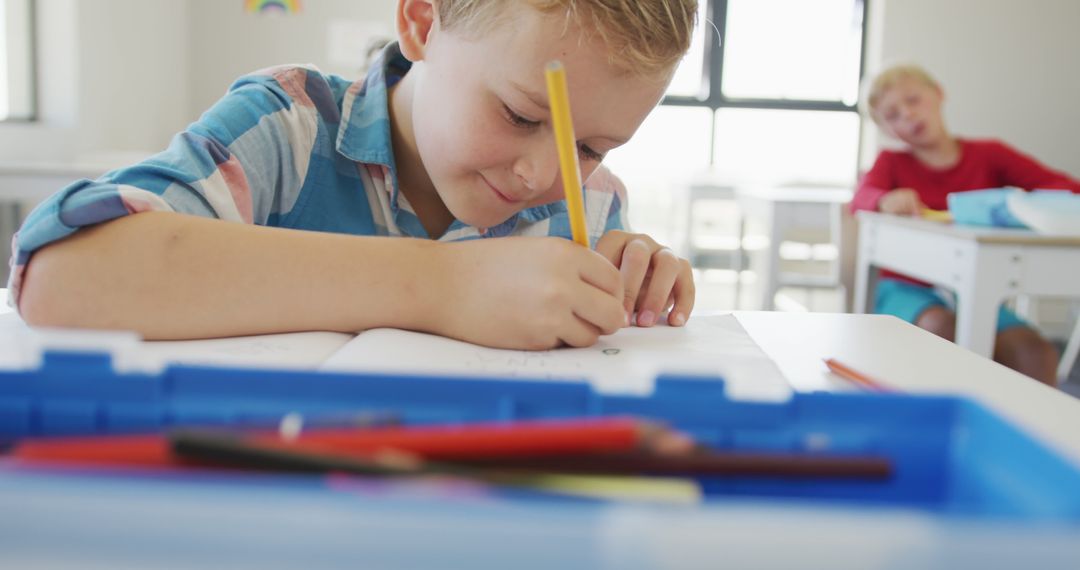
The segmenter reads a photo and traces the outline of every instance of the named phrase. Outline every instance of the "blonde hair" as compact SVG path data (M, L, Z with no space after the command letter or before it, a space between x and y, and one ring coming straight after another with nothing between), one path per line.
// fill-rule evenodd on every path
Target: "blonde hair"
M544 13L566 13L568 21L576 24L588 33L595 33L608 48L609 61L620 70L641 75L652 75L671 71L689 48L697 16L698 0L524 0L531 6ZM495 24L511 0L438 0L437 5L442 26L446 29L458 27L470 33L482 32Z
M936 89L940 89L940 83L922 67L916 64L906 63L890 66L875 76L868 82L865 90L866 94L862 99L863 112L878 122L877 106L886 91L894 86L903 79L914 79Z

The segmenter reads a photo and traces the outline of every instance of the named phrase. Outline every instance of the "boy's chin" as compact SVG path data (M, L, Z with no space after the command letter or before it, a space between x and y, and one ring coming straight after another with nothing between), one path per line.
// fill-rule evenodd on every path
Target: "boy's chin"
M452 212L457 220L469 226L485 229L497 226L505 222L518 212L516 211L507 213L507 212L498 213L486 212L483 213L479 212Z

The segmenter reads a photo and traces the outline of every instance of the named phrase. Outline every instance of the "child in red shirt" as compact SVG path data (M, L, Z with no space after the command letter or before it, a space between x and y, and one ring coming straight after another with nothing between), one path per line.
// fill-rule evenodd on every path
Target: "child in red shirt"
M907 144L907 151L881 151L872 168L862 177L852 202L852 210L874 210L897 215L918 216L926 209L943 210L947 208L946 196L953 192L1014 186L1026 189L1067 189L1080 194L1080 182L1063 173L1051 169L1000 141L963 139L952 135L945 126L941 112L944 93L940 85L924 70L914 65L901 65L885 70L872 81L866 101L871 117L883 131ZM955 331L955 313L948 302L928 285L890 273L879 282L874 312L895 315L952 341ZM1048 384L1055 385L1057 350L1029 325L1003 306L999 314L994 360Z

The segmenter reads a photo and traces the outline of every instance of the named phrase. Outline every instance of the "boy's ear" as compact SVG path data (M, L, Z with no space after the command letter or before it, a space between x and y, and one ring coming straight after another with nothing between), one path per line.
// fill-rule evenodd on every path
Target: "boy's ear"
M402 53L408 60L415 62L423 60L431 31L437 23L437 9L435 5L435 0L399 0L397 14L397 30L399 38L399 45Z

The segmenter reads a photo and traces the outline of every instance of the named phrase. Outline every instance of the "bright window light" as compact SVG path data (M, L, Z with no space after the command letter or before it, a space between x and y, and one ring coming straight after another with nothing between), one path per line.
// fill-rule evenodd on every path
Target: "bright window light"
M33 34L33 0L0 0L0 120L28 120L34 118L33 57L32 42Z
M862 43L863 3L853 0L728 0L727 33L724 55L722 90L725 96L732 99L776 99L826 101L840 101L850 106L857 102Z

